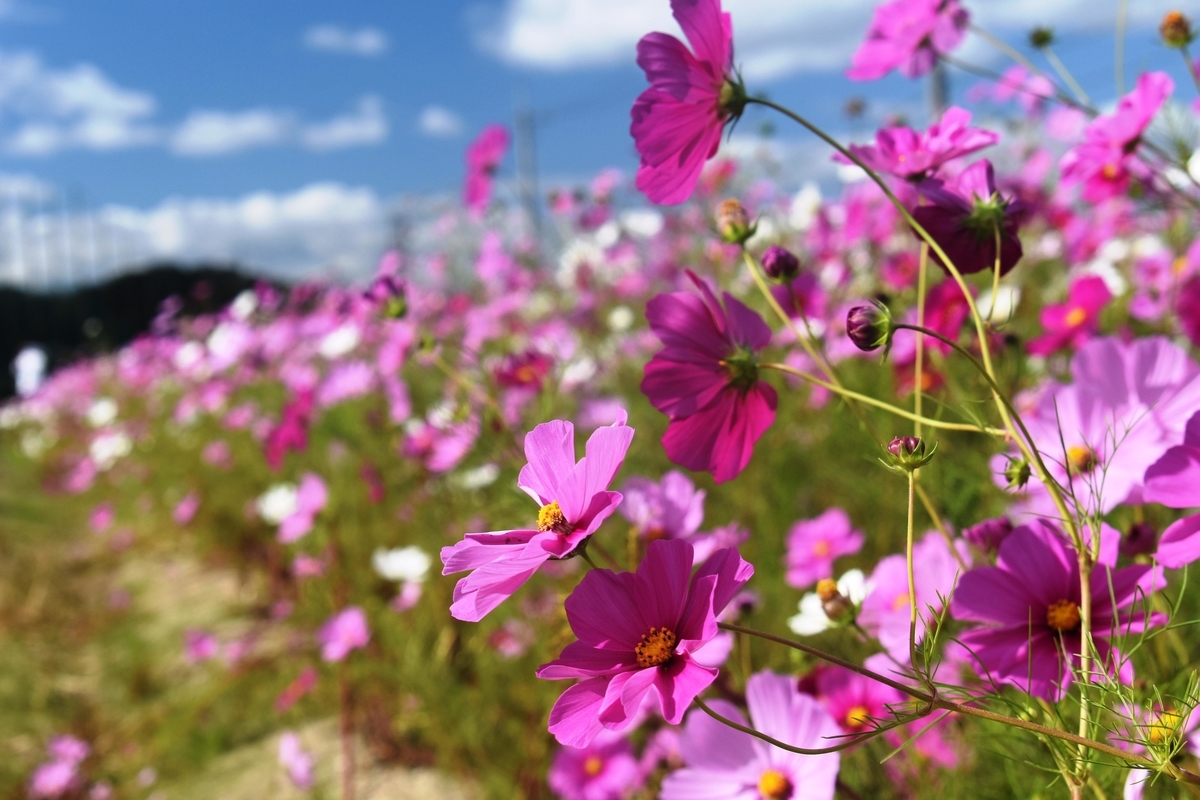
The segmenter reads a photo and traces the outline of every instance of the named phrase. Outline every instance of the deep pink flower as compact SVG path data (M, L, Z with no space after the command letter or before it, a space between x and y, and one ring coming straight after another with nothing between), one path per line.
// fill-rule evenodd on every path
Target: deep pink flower
M1145 501L1159 503L1172 508L1188 508L1200 506L1200 411L1190 417L1187 423L1182 444L1170 448L1154 463L1145 472L1143 497Z
M548 773L548 783L552 791L563 800L621 800L641 786L645 780L628 739L624 735L603 732L587 747L563 747L556 753Z
M1019 199L1002 196L997 189L992 165L987 159L980 159L958 175L952 186L929 180L918 189L927 202L911 210L913 217L932 237L944 251L958 271L965 274L995 270L999 242L1001 274L1007 274L1022 257L1023 251L1018 234L1018 226L1026 210L1025 203ZM936 252L930 251L934 261L945 268L945 264Z
M500 124L492 124L485 128L466 151L467 172L464 189L463 200L464 204L474 216L481 217L486 209L491 197L494 176L508 148L509 142L509 134L507 128Z
M822 666L816 674L816 694L844 734L855 734L869 730L892 716L889 706L899 706L906 699L898 690L845 668L833 666Z
M1195 276L1184 283L1180 290L1175 306L1175 311L1182 329L1192 344L1200 347L1200 276Z
M1061 349L1081 346L1097 329L1100 312L1113 296L1101 277L1095 276L1085 276L1075 281L1070 287L1067 303L1047 306L1042 311L1040 320L1047 333L1030 341L1027 345L1027 350L1034 355L1048 355Z
M692 654L718 634L717 616L753 574L753 568L732 549L717 550L692 576L693 548L682 540L659 540L651 543L636 573L615 573L608 570L591 570L564 603L568 621L578 640L565 648L559 659L539 667L538 677L546 679L581 679L561 696L551 712L549 729L562 744L583 748L603 730L623 731L635 724L644 700L656 706L669 724L679 724L692 700L715 680L719 670L697 664Z
M510 388L518 387L540 390L554 363L553 358L539 351L530 349L520 353L510 354L495 372L495 378L498 385Z
M282 465L283 459L288 451L303 452L308 446L308 430L313 413L314 397L312 390L302 390L297 392L284 408L280 423L269 432L264 447L265 458L268 464L273 470L278 470Z
M904 125L877 131L875 145L850 145L849 150L869 167L877 172L893 175L908 181L918 182L933 176L941 166L952 160L966 156L996 144L1001 137L995 132L969 127L972 117L970 112L958 107L950 107L943 114L941 120L922 134ZM853 163L839 153L833 158L842 163Z
M679 745L686 767L665 777L660 797L665 800L781 800L786 797L809 800L833 800L841 756L836 752L816 756L795 754L767 744L718 722L699 709L690 713ZM836 745L841 732L831 716L815 698L799 692L794 678L769 672L753 674L745 688L750 721L727 700L709 700L709 705L722 716L755 729L790 745L812 750Z
M675 204L687 200L693 192L706 161L717 153L724 125L739 113L745 101L740 84L732 81L732 24L729 14L721 11L720 0L671 0L672 11L693 50L673 36L657 32L646 35L639 41L637 61L651 85L639 96L632 107L630 131L641 159L635 185L654 203Z
M1141 75L1134 90L1121 99L1116 110L1111 114L1099 116L1086 127L1083 142L1065 154L1060 164L1064 183L1077 183L1083 186L1083 198L1090 202L1097 202L1126 193L1132 179L1149 177L1150 172L1134 156L1144 132L1174 89L1174 83L1166 73L1153 72Z
M773 422L777 400L775 389L758 379L757 352L768 344L772 333L759 315L725 292L723 307L705 281L688 272L702 296L680 292L657 295L648 302L646 314L649 325L665 346L646 364L641 389L656 409L668 415L671 420L662 441L670 460L690 469L710 471L718 483L737 477L750 461L755 443Z
M856 553L861 549L864 539L862 532L853 528L849 517L844 510L835 507L829 509L815 519L800 521L793 525L788 535L785 562L787 567L786 582L794 588L805 589L824 578L830 578L833 574L833 563L839 557Z
M329 662L343 661L352 651L366 646L370 639L370 633L366 616L362 609L356 606L349 606L331 617L318 631L317 640L322 647L322 659Z
M472 573L457 583L450 614L459 620L478 621L521 587L546 560L568 558L615 511L623 496L607 488L623 462L634 433L623 416L612 425L597 429L587 441L584 458L575 461L574 426L570 422L557 420L539 425L525 437L525 451L528 462L519 475L518 486L541 506L534 527L489 533L470 533L458 544L441 549L445 575L472 569Z
M1018 687L1032 695L1056 702L1063 697L1080 663L1080 577L1076 555L1066 537L1050 523L1040 520L1019 527L1001 543L996 566L975 569L962 576L951 603L951 613L960 620L985 624L962 633L959 639L991 679ZM1160 569L1141 564L1115 570L1116 542L1101 547L1101 560L1091 575L1092 634L1099 663L1092 669L1114 674L1126 683L1132 680L1132 666L1110 641L1113 637L1141 633L1147 627L1165 623L1163 614L1147 615L1136 607L1148 603L1148 596L1165 585ZM1120 536L1107 525L1101 537L1110 539Z
M889 0L876 8L865 39L852 58L852 67L845 73L850 79L862 81L880 79L896 68L908 78L920 77L932 69L939 56L956 48L963 39L970 17L957 0Z
M290 709L316 686L319 677L317 671L312 665L308 665L301 672L280 694L275 701L275 709L277 713L284 713Z

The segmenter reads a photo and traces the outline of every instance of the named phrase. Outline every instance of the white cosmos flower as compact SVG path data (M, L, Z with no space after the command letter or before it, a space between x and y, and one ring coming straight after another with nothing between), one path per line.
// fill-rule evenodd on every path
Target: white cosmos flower
M109 430L100 433L92 441L89 448L89 455L98 470L105 471L114 465L117 460L129 454L132 449L132 441L126 434L115 430Z
M256 500L256 506L260 517L269 524L277 525L295 513L298 507L298 490L294 484L285 483L273 486Z
M352 323L348 323L327 334L321 341L318 348L319 353L328 360L335 360L353 351L358 345L361 340L361 335L357 326Z
M106 397L95 398L87 412L86 418L89 425L94 428L101 428L110 424L116 419L118 412L118 407L115 401Z
M389 550L377 549L372 556L372 564L376 572L387 580L399 582L424 582L432 562L431 556L419 547L413 545Z
M799 604L799 613L788 620L788 627L798 635L809 636L818 634L833 627L834 623L825 612L822 601L816 592L810 592L803 597ZM852 603L856 611L868 593L869 589L864 573L856 568L846 572L837 582L838 592Z

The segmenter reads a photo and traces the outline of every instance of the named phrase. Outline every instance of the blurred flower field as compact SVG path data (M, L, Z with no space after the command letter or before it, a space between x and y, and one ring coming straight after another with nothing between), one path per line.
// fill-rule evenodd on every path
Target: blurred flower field
M464 209L443 219L445 252L384 255L369 286L260 285L214 316L184 317L170 300L145 336L118 352L64 368L0 411L0 797L88 798L299 797L692 798L1173 797L1197 784L1195 599L1187 569L1200 555L1200 379L1199 187L1187 168L1197 145L1187 94L1163 72L1146 72L1114 109L1097 110L1023 64L972 90L973 111L951 106L926 130L894 125L839 154L846 180L835 192L776 185L768 155L736 161L712 154L724 128L757 103L732 70L731 23L717 2L673 2L690 45L653 33L638 51L651 85L634 106L632 130L644 163L635 178L612 171L549 199L561 251L532 238L492 184L509 142L502 125L486 129L469 151ZM892 0L881 7L851 73L923 75L957 45L968 16L957 4ZM887 9L919 5L933 28L914 39L889 27ZM1180 21L1167 18L1163 49L1180 48ZM673 58L692 88L674 90Z

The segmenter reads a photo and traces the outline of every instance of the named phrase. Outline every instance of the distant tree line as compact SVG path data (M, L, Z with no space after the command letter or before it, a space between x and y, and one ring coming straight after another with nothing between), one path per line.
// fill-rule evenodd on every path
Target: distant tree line
M245 289L252 288L259 279L247 275L235 265L208 265L184 268L174 263L151 264L144 270L115 277L103 283L64 292L38 293L12 287L0 288L0 399L11 397L15 390L12 363L17 353L25 346L36 345L45 350L52 371L79 359L115 350L148 331L166 299L175 296L181 303L180 315L189 316L218 311Z

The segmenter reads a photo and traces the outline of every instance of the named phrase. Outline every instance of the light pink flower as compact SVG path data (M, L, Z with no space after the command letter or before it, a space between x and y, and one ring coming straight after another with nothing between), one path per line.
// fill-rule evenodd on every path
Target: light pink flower
M880 79L896 68L908 78L920 77L931 70L939 57L955 49L963 39L970 17L957 0L889 0L876 8L867 33L867 37L852 57L852 66L845 74L853 80L865 81Z
M365 613L358 606L350 606L337 613L322 626L317 635L318 643L322 645L322 659L329 662L343 661L352 651L366 646L370 639L370 633Z
M309 533L314 525L316 515L323 510L328 500L328 492L324 482L317 474L309 472L304 474L297 489L297 503L296 510L281 522L277 536L279 542L291 544Z
M481 218L491 198L492 188L495 174L508 149L509 135L507 128L500 124L493 124L486 127L466 150L467 173L464 187L463 198L464 204L474 216Z
M278 753L278 763L285 768L292 783L299 789L306 791L313 787L313 764L312 757L304 750L299 738L295 733L285 732L280 739Z
M857 553L863 545L864 537L861 531L854 529L848 516L844 510L835 507L829 509L815 519L799 521L792 526L787 538L787 550L785 561L787 569L786 582L794 588L805 589L822 579L833 576L833 563L838 557Z

